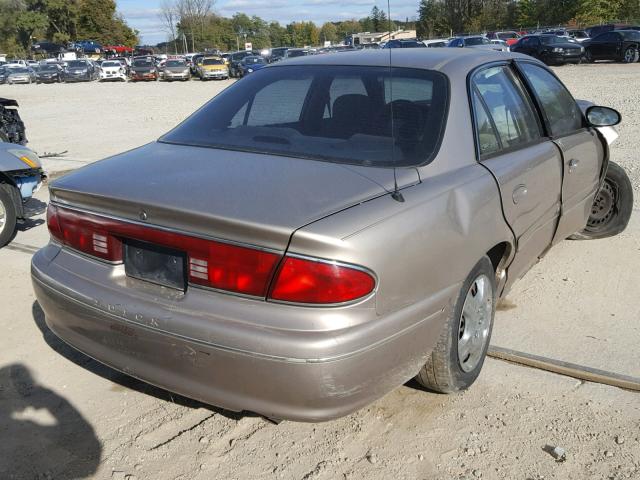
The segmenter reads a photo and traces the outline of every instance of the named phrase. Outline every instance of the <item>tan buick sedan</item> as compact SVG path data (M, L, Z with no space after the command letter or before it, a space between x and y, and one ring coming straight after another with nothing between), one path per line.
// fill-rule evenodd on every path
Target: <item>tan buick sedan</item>
M175 392L234 411L251 410L270 418L309 421L329 420L355 411L415 376L427 389L451 393L469 387L480 373L490 338L496 302L550 247L573 234L586 238L612 236L625 228L632 206L630 183L622 170L609 161L606 127L620 122L619 113L605 107L579 106L555 75L537 60L514 54L466 49L397 49L305 57L272 65L231 86L158 141L81 169L52 183L48 219L51 241L32 260L33 285L50 329L75 348L120 371Z

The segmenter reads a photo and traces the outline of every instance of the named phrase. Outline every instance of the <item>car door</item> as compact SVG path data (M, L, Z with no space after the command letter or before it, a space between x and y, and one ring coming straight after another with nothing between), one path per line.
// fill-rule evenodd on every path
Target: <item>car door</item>
M522 276L550 246L555 232L560 211L560 196L562 176L562 164L559 150L549 139L544 137L541 121L527 92L508 64L495 64L475 72L470 82L479 159L481 163L493 174L499 186L505 218L513 231L516 241L516 255L508 270L508 285Z
M518 62L517 64L543 115L545 125L545 129L562 153L563 169L562 192L562 209L557 231L554 237L554 243L562 240L585 227L589 216L594 198L599 188L604 159L604 148L594 129L588 128L582 112L565 86L548 70L542 66L527 62Z

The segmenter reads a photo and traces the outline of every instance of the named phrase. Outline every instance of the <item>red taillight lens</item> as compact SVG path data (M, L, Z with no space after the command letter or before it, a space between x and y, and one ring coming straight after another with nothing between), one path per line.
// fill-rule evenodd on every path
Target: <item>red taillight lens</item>
M270 296L271 299L297 303L320 304L334 304L346 302L361 298L372 292L375 286L375 279L367 272L354 268L338 264L321 262L292 257L287 257L278 271Z
M141 225L76 211L50 205L47 214L48 226L52 236L65 245L93 256L112 261L122 261L122 239L133 239L182 251L188 255L188 275L191 283L247 295L266 297L268 286L281 255L256 249L209 240Z
M264 297L269 283L280 255L249 248L198 239L192 239L191 248L187 250L189 255L189 279L193 283L213 288L255 296Z
M47 215L48 228L52 236L65 245L87 254L111 261L122 261L122 242L111 234L106 223L99 217L49 205Z

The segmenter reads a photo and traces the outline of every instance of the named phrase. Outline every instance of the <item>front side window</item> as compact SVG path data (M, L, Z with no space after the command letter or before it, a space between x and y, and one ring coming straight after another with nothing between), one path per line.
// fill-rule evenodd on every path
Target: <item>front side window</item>
M487 109L487 113L493 121L501 144L503 149L508 149L523 146L539 139L541 135L536 113L522 88L508 66L497 66L488 68L477 73L473 78L473 86Z
M522 63L520 66L525 76L528 80L544 112L553 136L561 136L569 134L583 127L583 117L580 109L571 95L561 82L545 69L541 67L528 63Z
M237 83L219 95L175 129L159 140L166 142L283 155L348 164L385 167L423 164L432 159L438 148L446 120L449 92L447 78L441 73L422 69L324 65L284 65L263 69Z

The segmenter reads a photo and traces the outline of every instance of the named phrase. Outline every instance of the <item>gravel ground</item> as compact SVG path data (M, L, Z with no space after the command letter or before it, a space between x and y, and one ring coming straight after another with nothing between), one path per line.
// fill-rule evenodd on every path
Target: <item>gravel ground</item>
M276 426L256 416L233 414L187 400L115 372L66 346L47 329L31 289L29 275L30 253L47 242L47 232L41 217L23 226L12 246L0 251L0 328L0 479L56 479L89 478L122 480L151 479L266 479L317 480L350 479L481 479L527 480L640 479L640 403L638 394L488 359L477 383L467 392L449 396L427 393L411 382L364 409L337 421L314 425L284 422ZM639 308L635 273L640 267L640 222L635 220L625 234L611 241L563 242L519 282L497 317L494 334L498 345L638 376ZM65 159L47 159L49 170L64 170L154 140L231 82L183 84L104 84L0 86L0 96L19 99L32 147L41 153L69 150ZM576 97L619 108L625 119L612 156L630 172L637 192L640 174L634 152L638 134L640 64L563 67L556 70ZM564 449L565 457L553 458L553 447ZM45 189L37 195L45 202L49 200Z

